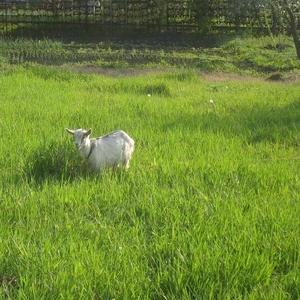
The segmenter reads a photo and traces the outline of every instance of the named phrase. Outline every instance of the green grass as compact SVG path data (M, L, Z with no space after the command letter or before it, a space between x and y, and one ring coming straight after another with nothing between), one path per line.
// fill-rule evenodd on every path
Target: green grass
M280 72L287 74L294 72L299 73L300 62L297 58L293 41L291 37L283 36L269 36L257 38L253 37L241 37L234 35L218 36L207 38L196 35L179 35L173 36L150 36L131 38L109 39L105 36L91 38L92 42L82 42L78 40L68 42L57 39L43 38L39 39L25 38L15 38L1 37L0 42L0 67L9 64L22 64L28 62L37 62L41 64L56 65L90 67L122 68L135 67L149 68L164 67L180 67L192 68L212 72L228 72L258 75Z
M180 71L129 78L111 78L103 76L77 74L37 65L28 65L1 71L0 154L0 299L297 299L300 292L299 221L300 164L299 159L300 105L300 85L267 82L262 80L217 82L205 80L192 71ZM91 173L77 152L69 135L64 131L64 127L75 128L92 128L95 136L120 128L128 132L137 142L129 173L122 170L114 174L108 171L102 176Z

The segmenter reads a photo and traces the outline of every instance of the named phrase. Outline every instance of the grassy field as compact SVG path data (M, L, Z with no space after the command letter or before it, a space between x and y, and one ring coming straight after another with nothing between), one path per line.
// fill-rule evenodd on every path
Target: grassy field
M145 76L112 78L104 76L79 74L43 66L26 64L1 71L0 152L0 299L298 299L300 292L300 204L299 200L300 184L299 141L300 123L300 84L276 83L258 79L218 80L201 78L193 71L176 71ZM102 177L89 171L73 144L72 138L64 131L64 127L93 129L93 137L118 129L126 130L137 142L129 173L122 170L114 174L108 170Z
M297 58L294 44L291 37L283 36L269 36L257 38L248 36L244 37L233 35L204 37L199 35L185 35L181 34L163 35L140 35L127 36L96 36L70 39L26 38L12 38L4 37L0 38L0 67L9 64L21 64L25 62L37 62L41 64L49 64L63 66L70 66L86 68L91 67L117 68L140 67L147 69L161 67L165 68L176 67L194 68L202 71L234 73L257 75L269 75L277 71L287 75L294 71L299 75L300 62Z

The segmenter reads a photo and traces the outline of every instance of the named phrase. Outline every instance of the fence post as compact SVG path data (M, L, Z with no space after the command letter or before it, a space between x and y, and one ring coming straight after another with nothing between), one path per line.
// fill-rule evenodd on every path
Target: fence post
M4 4L5 19L5 27L4 31L7 32L8 28L7 29L8 24L8 20L7 7L7 0L3 0L5 1Z

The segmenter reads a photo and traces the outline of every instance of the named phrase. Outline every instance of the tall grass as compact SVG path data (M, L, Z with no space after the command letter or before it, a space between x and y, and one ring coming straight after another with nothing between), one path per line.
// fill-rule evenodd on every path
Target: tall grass
M117 79L93 75L84 75L27 65L0 73L1 91L0 134L0 218L0 297L4 299L259 299L297 299L300 292L299 255L300 172L299 155L299 85L253 81L210 82L189 71ZM129 172L107 172L102 176L90 172L74 147L70 138L64 131L64 127L75 128L92 128L95 135L101 135L118 128L126 130L137 142Z

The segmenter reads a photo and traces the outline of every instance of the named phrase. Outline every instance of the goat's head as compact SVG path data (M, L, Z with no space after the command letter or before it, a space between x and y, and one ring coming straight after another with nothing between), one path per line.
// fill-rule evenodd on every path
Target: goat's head
M74 142L76 146L79 150L83 147L86 146L88 138L92 131L90 128L88 131L82 129L78 129L74 131L67 128L66 129L67 133L68 133L74 136Z

